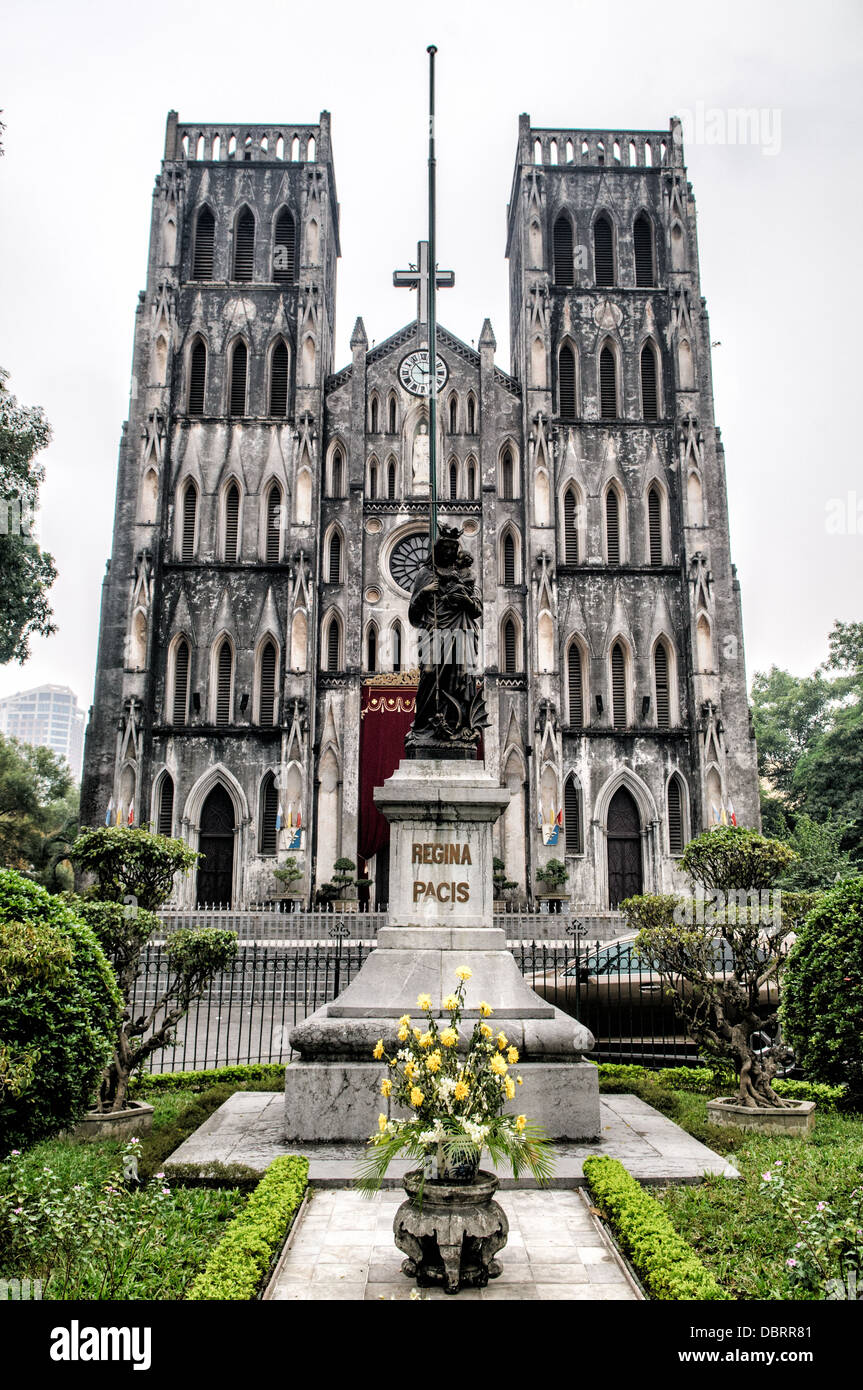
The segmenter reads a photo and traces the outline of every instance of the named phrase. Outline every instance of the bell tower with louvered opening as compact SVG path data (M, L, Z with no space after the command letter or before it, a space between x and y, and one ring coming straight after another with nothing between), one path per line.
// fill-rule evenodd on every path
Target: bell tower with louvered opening
M168 117L164 158L154 191L147 283L137 310L130 413L121 444L112 557L104 583L96 691L87 740L82 812L87 823L150 824L164 834L181 835L207 856L185 887L190 901L262 901L274 897L277 824L290 825L301 862L314 780L316 634L315 587L324 380L332 368L339 221L328 112L315 125L183 125L173 111Z
M531 787L541 795L541 777L555 781L565 813L565 857L576 899L613 907L625 890L666 891L678 886L678 859L689 837L727 819L758 827L759 805L754 743L748 717L739 586L730 557L723 448L714 419L707 312L700 288L694 198L686 177L679 121L659 132L535 129L523 114L508 219L512 371L522 384L529 481L524 518L532 724L551 718L556 732ZM553 633L551 662L541 652L543 625Z

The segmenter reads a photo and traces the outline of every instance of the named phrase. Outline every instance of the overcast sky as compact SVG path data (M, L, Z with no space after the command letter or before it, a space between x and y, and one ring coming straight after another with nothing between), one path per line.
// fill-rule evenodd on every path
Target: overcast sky
M749 676L775 662L803 674L823 659L833 618L861 619L863 481L856 424L861 396L861 3L731 0L658 9L638 0L614 4L448 0L424 7L371 0L318 4L168 0L139 4L5 0L0 68L6 156L0 163L0 360L20 401L43 406L54 429L43 495L41 542L56 558L60 575L52 593L59 634L36 642L28 665L0 667L0 696L47 681L71 685L86 708L92 699L101 581L109 552L119 431L128 411L134 309L144 283L153 183L160 166L167 110L177 108L181 121L312 122L329 109L341 216L336 369L349 361L348 341L357 314L378 343L414 316L413 296L392 288L392 270L412 260L426 221L426 43L438 44L439 264L456 271L456 289L441 293L440 321L469 343L478 338L484 316L493 320L500 366L510 367L504 231L520 111L537 126L662 129L672 113L694 116L685 156L697 203L702 286L710 311L717 418L726 448L733 556L741 579ZM726 113L746 106L762 112L761 143L716 143Z

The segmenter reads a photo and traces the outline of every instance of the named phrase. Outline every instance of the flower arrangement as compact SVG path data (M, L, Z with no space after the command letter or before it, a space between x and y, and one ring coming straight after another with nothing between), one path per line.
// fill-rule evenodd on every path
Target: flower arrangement
M459 1048L465 988L472 972L464 965L455 972L459 982L454 992L442 999L442 1011L450 1020L440 1027L429 994L419 995L416 1008L425 1016L425 1026L417 1026L407 1014L399 1020L398 1049L394 1056L387 1055L382 1039L377 1042L372 1055L388 1067L379 1087L388 1111L379 1115L379 1131L371 1137L357 1186L368 1194L378 1189L390 1162L400 1154L422 1161L426 1175L443 1177L462 1167L475 1170L485 1149L494 1163L509 1162L515 1177L526 1168L542 1186L553 1172L554 1151L544 1131L524 1115L503 1115L503 1106L515 1097L523 1078L509 1074L520 1055L501 1030L496 1033L489 1022L494 1010L483 1001L464 1053ZM393 1102L413 1111L409 1119L390 1118Z

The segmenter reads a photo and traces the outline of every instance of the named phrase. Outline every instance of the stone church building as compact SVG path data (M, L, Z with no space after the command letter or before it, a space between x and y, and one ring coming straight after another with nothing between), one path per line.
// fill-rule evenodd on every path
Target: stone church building
M185 839L206 856L184 887L190 902L264 902L282 893L272 869L293 854L309 899L345 855L372 879L372 898L387 900L388 834L370 795L401 758L416 686L416 635L406 619L411 583L427 546L429 502L428 345L424 290L407 325L373 348L358 318L346 366L333 362L340 224L328 112L313 126L190 126L171 113L154 193L147 281L137 308L130 409L120 448L112 555L104 582L96 688L85 749L84 822L145 823ZM699 279L695 209L677 121L661 132L535 129L521 116L507 221L511 362L502 369L488 319L474 349L446 330L446 295L438 296L438 520L462 527L484 606L485 764L513 794L496 832L508 875L530 899L545 861L564 859L574 901L603 910L631 892L672 890L686 840L725 818L758 825L758 783L747 703L739 587L730 557L723 450L713 408L709 325Z

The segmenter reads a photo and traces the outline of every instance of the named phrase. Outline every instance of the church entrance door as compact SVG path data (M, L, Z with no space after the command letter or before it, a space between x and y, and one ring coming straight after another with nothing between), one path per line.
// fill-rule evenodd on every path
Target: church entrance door
M643 888L640 815L632 795L622 786L614 795L609 806L607 828L609 907L614 908L627 897L642 894Z
M232 801L223 785L217 784L207 797L202 808L199 841L199 851L204 857L199 863L197 875L197 905L214 904L230 905L233 899L234 813Z

